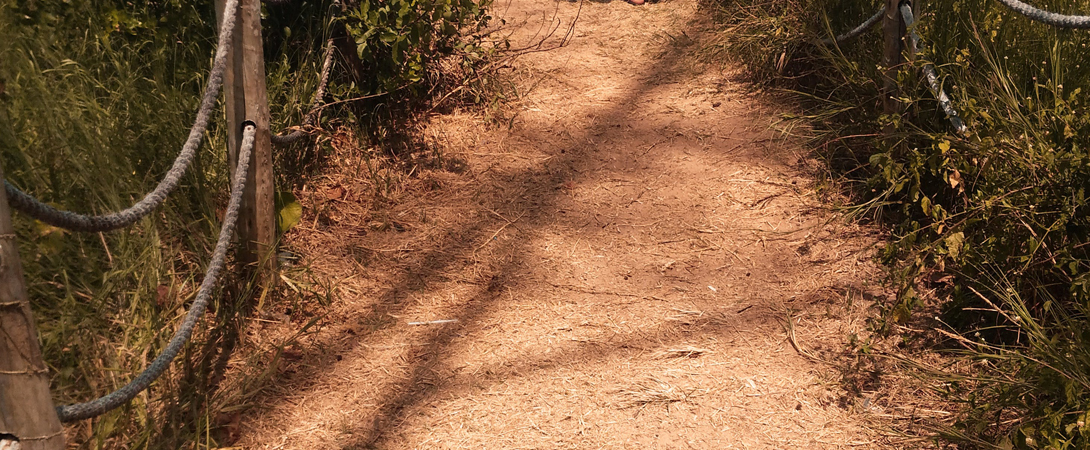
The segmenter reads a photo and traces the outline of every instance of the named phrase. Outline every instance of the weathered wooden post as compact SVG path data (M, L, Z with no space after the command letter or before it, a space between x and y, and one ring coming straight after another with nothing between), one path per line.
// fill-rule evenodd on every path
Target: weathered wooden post
M257 124L249 176L243 197L237 228L240 238L239 261L256 270L258 285L267 288L275 283L277 266L276 252L277 226L274 199L273 165L269 123L270 117L267 101L260 16L261 0L239 0L238 13L224 84L225 105L228 129L228 162L233 175L242 138L242 124L248 120ZM226 0L216 0L217 17L221 24Z
M887 0L883 20L884 49L883 54L883 65L885 69L885 78L883 88L883 113L892 115L901 113L903 109L902 105L896 98L901 94L897 81L897 73L904 62L903 51L905 47L906 26L899 8L901 0ZM887 133L892 132L892 123L885 128Z
M48 369L42 358L36 327L29 304L21 263L6 195L0 189L0 447L18 445L23 450L63 450L65 446L65 436L50 395ZM0 181L4 180L3 173L0 167Z

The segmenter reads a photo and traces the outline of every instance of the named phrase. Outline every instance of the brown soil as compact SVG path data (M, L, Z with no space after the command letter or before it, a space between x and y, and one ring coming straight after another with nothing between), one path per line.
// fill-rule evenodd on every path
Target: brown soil
M673 0L637 7L619 1L578 3L516 0L496 7L513 31L513 47L536 41L556 16L559 31L547 42L555 44L578 14L571 42L561 49L528 54L516 61L510 75L520 95L507 112L513 119L499 124L476 113L455 112L434 116L421 132L430 141L431 158L407 171L367 165L362 150L346 148L333 157L328 173L297 192L306 207L304 219L286 238L317 280L331 280L333 299L320 330L306 334L284 352L272 388L253 400L249 412L231 421L240 447L273 449L552 448L819 449L899 447L902 443L883 430L883 403L821 361L841 353L852 334L866 334L868 307L882 292L873 259L876 235L830 216L819 200L801 148L770 129L777 111L721 67L705 66L694 58L711 32L694 0ZM313 305L297 304L295 310L255 323L249 343L256 346L300 329Z

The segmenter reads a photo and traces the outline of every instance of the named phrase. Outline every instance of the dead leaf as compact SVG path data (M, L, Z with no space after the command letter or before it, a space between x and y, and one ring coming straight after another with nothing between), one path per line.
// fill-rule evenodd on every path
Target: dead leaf
M339 200L343 199L346 193L346 189L341 186L335 186L330 188L326 189L325 193L327 200Z
M949 183L952 188L958 189L959 193L964 193L964 188L962 178L960 172L955 168L948 176Z

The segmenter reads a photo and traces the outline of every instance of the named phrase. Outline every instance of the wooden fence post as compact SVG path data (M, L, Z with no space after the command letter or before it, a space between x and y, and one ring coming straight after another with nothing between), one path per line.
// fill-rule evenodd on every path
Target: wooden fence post
M224 83L225 106L228 129L228 162L233 177L242 136L242 124L247 120L255 123L257 128L248 178L242 201L237 228L240 239L239 261L256 271L259 288L267 289L275 284L277 267L276 250L277 226L274 199L273 161L269 127L270 117L267 100L260 17L261 0L239 0L239 7ZM216 0L217 17L221 24L226 0Z
M903 53L906 30L904 21L899 9L900 0L886 0L886 6L883 21L884 49L883 54L883 65L885 69L885 78L883 88L883 113L888 114L897 114L902 112L902 105L897 99L901 91L897 83L897 73L904 62ZM887 133L891 131L892 123L887 128Z
M36 326L30 308L7 198L0 191L0 448L16 439L23 450L63 450L65 446L65 436L50 395L48 369L41 355ZM0 167L0 181L4 180L3 173Z

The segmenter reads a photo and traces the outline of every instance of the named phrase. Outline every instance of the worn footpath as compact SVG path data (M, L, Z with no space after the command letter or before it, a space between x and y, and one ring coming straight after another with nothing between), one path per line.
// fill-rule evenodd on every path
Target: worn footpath
M865 334L869 303L884 294L873 258L876 236L829 214L818 197L803 148L772 128L778 108L742 84L727 66L701 63L698 55L711 34L706 15L693 0L672 0L636 7L623 2L515 0L495 4L496 24L503 18L514 48L543 40L542 50L517 58L506 73L520 96L507 106L506 120L491 120L480 113L453 111L433 116L422 132L432 147L431 160L407 174L369 170L358 149L335 155L329 173L296 193L308 209L286 240L318 277L330 280L335 293L322 327L285 350L274 387L253 400L255 407L233 421L239 447L268 449L587 448L803 449L900 448L881 423L883 401L846 389L841 372L821 361L841 351L853 334ZM280 329L299 329L298 310L254 326L252 342ZM546 51L570 31L565 47Z

